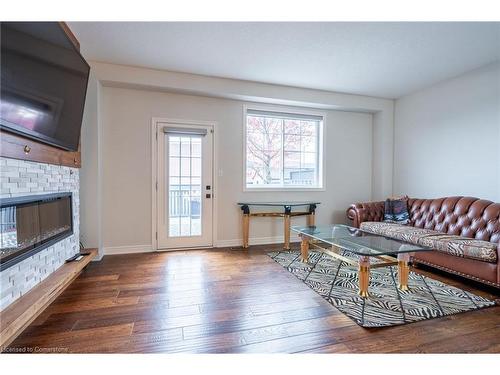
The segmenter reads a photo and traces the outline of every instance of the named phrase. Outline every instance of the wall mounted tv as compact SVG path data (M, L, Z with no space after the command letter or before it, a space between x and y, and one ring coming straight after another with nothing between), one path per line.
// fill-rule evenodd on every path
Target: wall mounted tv
M67 150L76 151L78 147L90 67L86 62L63 29L62 25L57 22L1 22L1 59L0 128L12 132Z

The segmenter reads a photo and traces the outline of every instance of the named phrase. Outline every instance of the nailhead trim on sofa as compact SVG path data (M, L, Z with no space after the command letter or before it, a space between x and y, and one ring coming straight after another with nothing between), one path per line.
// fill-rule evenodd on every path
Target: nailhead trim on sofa
M433 263L417 259L412 258L412 262L415 263L419 263L427 265L441 270L450 273L454 274L474 280L494 287L499 288L499 285L490 281L479 278L472 275L466 274L443 266L437 265Z

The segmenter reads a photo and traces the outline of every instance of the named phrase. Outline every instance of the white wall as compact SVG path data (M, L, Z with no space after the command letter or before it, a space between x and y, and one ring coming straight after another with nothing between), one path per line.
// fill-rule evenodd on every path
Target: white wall
M82 240L86 246L98 246L101 256L105 253L121 253L151 250L151 117L164 117L218 122L219 143L218 148L219 164L224 174L218 181L218 230L215 244L220 246L236 244L241 241L240 214L236 202L243 199L262 200L296 200L317 199L322 202L318 209L318 222L345 222L345 210L350 203L362 200L380 199L392 193L392 145L394 104L392 100L234 80L103 63L91 62L93 75L87 98L91 104L87 107L82 130L82 206L89 204L82 213ZM328 113L326 124L327 144L326 191L310 193L244 193L242 185L243 105L250 102L319 109ZM269 242L281 238L282 224L276 220L253 220L250 241ZM304 222L304 218L298 218L296 223Z
M397 100L395 106L394 165L394 194L407 194L413 197L439 197L453 195L469 195L500 202L500 64L496 63L433 86Z
M322 202L317 211L318 223L345 222L345 210L351 202L371 199L372 114L334 111L328 111L325 123L326 192L243 192L243 105L249 103L233 100L120 88L104 87L101 92L102 102L102 134L103 188L102 203L103 247L114 252L117 247L131 247L146 248L151 245L151 117L212 121L217 121L216 135L218 146L216 152L219 166L224 176L216 178L218 222L217 240L219 245L239 243L242 237L241 228L241 212L236 204L240 200L303 200L314 199ZM252 220L251 238L267 239L282 235L282 221L265 218ZM305 218L298 218L293 223L304 223Z
M325 91L284 86L182 73L95 62L91 62L92 69L103 86L135 88L149 91L182 93L194 95L264 103L356 112L372 113L374 117L373 122L374 129L372 163L374 172L372 176L372 194L374 199L381 199L392 194L393 160L393 131L394 101L387 99Z
M89 80L81 133L81 155L83 168L81 168L80 178L81 190L81 199L83 203L81 209L81 236L80 240L86 248L101 248L100 225L100 193L99 184L100 180L97 176L100 170L100 164L101 162L99 142L101 138L99 135L100 129L99 124L100 84L92 71Z

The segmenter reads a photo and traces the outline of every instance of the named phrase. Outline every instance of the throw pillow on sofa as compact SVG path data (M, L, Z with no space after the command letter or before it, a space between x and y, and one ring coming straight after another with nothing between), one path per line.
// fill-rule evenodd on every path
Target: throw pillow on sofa
M384 212L384 222L400 224L405 225L410 222L409 218L408 207L408 198L406 197L396 199L388 199L385 201Z

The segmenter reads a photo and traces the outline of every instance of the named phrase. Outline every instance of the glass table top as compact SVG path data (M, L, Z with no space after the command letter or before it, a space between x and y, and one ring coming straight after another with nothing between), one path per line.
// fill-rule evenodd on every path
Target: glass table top
M310 226L308 227L294 226L290 229L298 234L302 234L330 245L336 246L362 256L395 255L404 253L424 251L432 251L431 248L424 247L398 240L367 232L351 227L344 225L324 225L320 226Z

